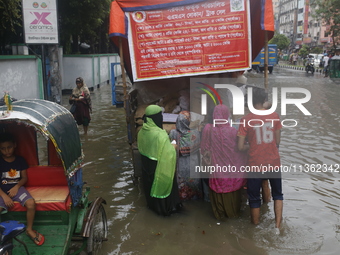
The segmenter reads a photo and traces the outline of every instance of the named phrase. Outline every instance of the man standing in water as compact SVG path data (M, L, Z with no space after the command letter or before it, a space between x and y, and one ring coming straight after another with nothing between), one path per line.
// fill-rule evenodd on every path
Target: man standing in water
M274 119L279 120L279 116L276 112L266 115L258 115L250 113L241 119L238 134L238 148L240 151L244 151L248 150L248 166L252 169L258 169L258 173L251 173L251 178L248 178L247 183L247 190L251 215L251 222L256 225L260 223L260 211L261 201L260 192L262 180L267 176L263 175L264 167L280 169L280 158L278 150L280 139L280 133L282 126L280 121L273 121ZM274 202L275 221L276 223L275 228L276 234L281 233L279 229L282 220L283 202L282 185L281 172L268 174L269 180L272 191L272 195ZM256 110L265 110L263 105L267 96L264 89L258 88L253 88L253 105ZM249 145L244 144L247 138Z

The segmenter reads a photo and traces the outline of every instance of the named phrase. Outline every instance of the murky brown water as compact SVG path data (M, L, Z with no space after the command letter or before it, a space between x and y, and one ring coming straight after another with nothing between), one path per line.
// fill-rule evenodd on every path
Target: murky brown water
M241 218L229 220L218 225L212 214L209 202L195 201L185 203L185 212L168 217L159 217L145 207L145 200L140 185L134 185L131 177L133 173L130 151L128 147L124 110L111 105L111 88L105 85L92 94L94 110L88 136L81 135L85 156L84 179L91 188L91 198L101 196L107 200L106 211L109 223L109 241L104 244L101 254L157 254L161 255L180 254L331 254L338 254L340 249L340 173L313 173L303 177L298 173L283 180L284 202L283 226L281 235L274 236L274 224L273 203L262 206L261 224L255 227L249 223L249 209L244 202ZM282 164L309 164L314 163L329 164L340 164L340 103L340 86L333 83L318 74L306 76L303 72L276 69L270 77L270 84L277 87L305 87L312 93L312 99L305 105L313 116L305 116L295 107L288 108L286 119L295 119L299 121L297 128L283 128L280 150ZM65 95L64 106L67 102Z

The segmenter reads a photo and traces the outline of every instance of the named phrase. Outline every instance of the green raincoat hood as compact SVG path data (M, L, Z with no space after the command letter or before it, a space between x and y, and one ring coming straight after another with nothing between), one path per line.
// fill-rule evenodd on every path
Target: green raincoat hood
M147 107L145 112L146 116L146 123L144 123L142 128L138 134L138 148L140 153L145 156L152 160L157 161L157 166L155 171L155 175L153 183L150 194L153 197L160 198L164 198L168 197L171 192L176 165L176 152L175 148L171 144L168 135L165 130L158 127L151 118L147 117L148 116L156 114L160 112L161 108L155 105L151 105Z

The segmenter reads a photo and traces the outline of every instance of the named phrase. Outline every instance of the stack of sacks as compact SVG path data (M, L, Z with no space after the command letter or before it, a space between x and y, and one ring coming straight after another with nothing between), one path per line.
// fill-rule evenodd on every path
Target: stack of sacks
M174 109L175 109L178 104L178 99L179 95L176 93L174 94L168 95L160 99L158 105L163 108L165 113L172 113Z

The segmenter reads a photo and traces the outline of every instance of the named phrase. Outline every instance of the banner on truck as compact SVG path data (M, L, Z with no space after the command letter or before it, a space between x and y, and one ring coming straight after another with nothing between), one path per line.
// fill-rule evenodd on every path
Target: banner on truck
M22 0L23 18L24 26L25 42L28 44L58 44L58 28L57 11L56 0L46 0L42 1L30 0Z
M236 71L249 69L251 65L251 42L250 21L249 0L215 0L158 10L126 12L129 24L128 33L128 38L132 69L134 81L148 80L175 77Z

